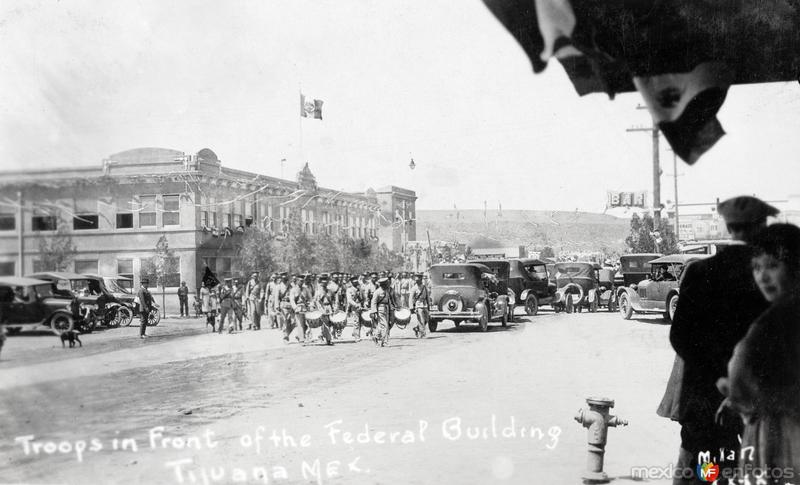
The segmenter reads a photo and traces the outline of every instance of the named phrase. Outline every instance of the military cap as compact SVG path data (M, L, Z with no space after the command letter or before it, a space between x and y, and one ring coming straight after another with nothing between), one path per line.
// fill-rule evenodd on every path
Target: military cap
M422 278L424 277L424 273L420 272L416 273L414 275L415 278Z
M234 279L232 278L224 278L224 281L226 282L230 282Z
M373 272L371 273L370 274L370 278L376 278L380 275L377 274L379 273Z
M768 216L774 216L778 214L779 210L771 205L755 197L749 196L741 196L732 198L719 203L717 208L718 212L725 220L726 224L750 224L759 223L765 221Z
M351 283L357 283L359 282L359 278L357 277L351 277L350 280Z
M251 273L251 277L256 276L258 276L260 274L259 271L254 271Z
M149 279L147 278L142 278L141 280L141 284L149 284Z
M386 277L386 271L382 271L379 273L379 277L384 278L382 277Z
M323 273L324 274L320 274L318 279L321 281L325 280L329 280L329 276L327 274Z
M387 284L389 280L385 277L381 277L383 278L379 278L377 282L381 285Z

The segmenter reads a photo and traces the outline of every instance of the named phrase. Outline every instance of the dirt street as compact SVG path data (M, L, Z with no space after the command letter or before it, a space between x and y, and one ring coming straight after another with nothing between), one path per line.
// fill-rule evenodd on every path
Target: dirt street
M114 329L83 336L83 347L63 350L57 337L45 334L10 337L0 359L0 483L56 484L113 483L291 483L390 484L469 483L580 484L587 457L587 431L572 418L590 396L605 396L616 400L613 411L631 424L610 430L604 468L616 483L633 483L632 467L668 467L674 459L679 441L677 425L655 415L674 357L667 340L669 328L656 316L625 321L616 313L555 314L545 311L535 317L520 317L506 329L494 323L486 334L469 324L457 329L447 322L425 340L415 339L411 328L394 329L388 348L376 348L370 341L352 342L349 327L335 346L283 344L276 330L217 335L208 333L201 319L166 319L142 342L135 327ZM655 474L648 483L672 483Z

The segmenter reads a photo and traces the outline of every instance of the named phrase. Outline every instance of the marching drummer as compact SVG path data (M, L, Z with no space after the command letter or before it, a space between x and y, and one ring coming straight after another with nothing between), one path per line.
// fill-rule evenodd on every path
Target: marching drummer
M418 323L414 330L415 334L418 338L422 338L426 337L429 323L429 317L430 297L428 289L424 283L422 273L415 274L415 283L411 290L411 305L414 309Z
M377 280L379 287L374 293L371 300L370 308L376 330L373 335L373 339L376 345L384 348L388 342L390 327L390 323L393 317L393 300L391 294L389 278L383 277Z
M281 306L285 318L284 331L284 342L289 342L289 337L296 326L300 326L299 330L302 334L304 340L306 330L304 313L307 309L308 298L306 298L307 292L302 289L299 276L295 274L292 278L290 285L287 292L286 301ZM300 337L296 335L295 337L297 341L301 341Z
M314 297L315 308L322 312L321 321L321 332L320 339L326 341L327 345L332 345L332 334L330 326L330 317L333 313L333 303L330 292L328 288L329 279L328 275L324 273L320 275L316 293Z
M354 321L354 326L352 335L356 342L360 342L361 318L360 313L363 308L363 301L359 285L359 280L356 276L350 279L350 283L346 290L346 300L347 316L348 320Z

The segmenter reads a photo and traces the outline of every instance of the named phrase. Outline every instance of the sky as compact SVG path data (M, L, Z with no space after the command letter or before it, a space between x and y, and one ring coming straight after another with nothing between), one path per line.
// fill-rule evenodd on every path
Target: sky
M229 167L290 179L307 161L320 186L352 192L394 184L417 191L419 209L489 208L603 212L608 190L652 190L652 144L648 132L626 132L628 128L650 126L650 118L638 93L619 95L613 101L604 95L577 96L558 62L551 62L544 74L535 75L520 47L479 1L427 0L423 1L185 0L92 1L84 0L3 0L0 7L0 170L99 165L108 155L138 147L163 147L194 153L207 146ZM778 201L799 194L800 86L795 82L731 87L719 117L727 134L692 167L678 161L679 202L703 203L743 193ZM674 201L672 153L662 141L662 203ZM323 120L299 118L299 93L323 101Z

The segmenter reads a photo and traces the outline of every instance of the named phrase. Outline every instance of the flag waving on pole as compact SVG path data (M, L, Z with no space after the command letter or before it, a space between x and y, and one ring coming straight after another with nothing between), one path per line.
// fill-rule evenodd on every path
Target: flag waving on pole
M323 101L318 99L308 99L301 92L300 97L300 116L305 118L311 117L317 119L322 119L322 109Z

